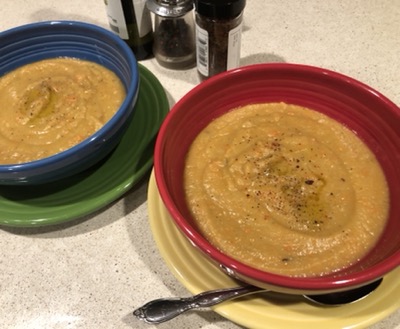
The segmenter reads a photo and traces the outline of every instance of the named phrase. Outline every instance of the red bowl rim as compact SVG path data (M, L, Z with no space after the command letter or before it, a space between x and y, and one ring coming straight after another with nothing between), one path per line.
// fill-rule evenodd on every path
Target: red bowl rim
M155 145L154 160L154 173L159 193L164 204L170 215L183 234L190 240L192 244L218 263L234 271L243 277L248 277L266 284L294 290L323 291L343 290L367 284L380 278L400 265L400 250L390 257L362 272L335 276L307 277L291 277L258 270L240 262L226 255L213 246L187 222L181 212L175 206L167 188L162 168L162 141L168 129L170 122L179 114L187 100L200 90L208 87L220 80L232 75L239 74L244 71L251 72L262 70L292 70L309 71L320 74L329 75L336 79L344 81L356 87L372 93L384 103L400 117L400 111L399 107L382 94L364 83L337 72L326 69L302 64L282 63L263 63L250 65L227 71L210 78L196 86L181 98L173 107L161 125Z

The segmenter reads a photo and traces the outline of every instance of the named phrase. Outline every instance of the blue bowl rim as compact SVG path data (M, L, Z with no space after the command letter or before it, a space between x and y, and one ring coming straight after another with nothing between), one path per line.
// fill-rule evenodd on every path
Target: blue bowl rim
M127 89L125 99L113 117L102 127L93 134L78 144L56 154L40 159L22 163L0 165L0 173L22 172L44 166L51 165L80 152L89 145L100 139L114 124L114 122L118 122L125 113L120 110L129 107L132 99L135 99L139 86L139 74L137 61L132 51L126 43L118 36L112 32L104 28L91 23L69 20L53 20L49 21L34 22L9 29L0 33L0 39L15 34L23 34L33 30L40 29L47 26L68 27L79 27L82 31L86 30L99 33L104 35L116 43L123 53L129 65L133 71L132 80Z

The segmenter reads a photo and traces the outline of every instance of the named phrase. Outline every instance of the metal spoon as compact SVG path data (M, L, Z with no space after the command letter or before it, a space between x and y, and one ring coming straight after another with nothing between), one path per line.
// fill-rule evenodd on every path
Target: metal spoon
M187 298L162 298L151 301L134 311L133 315L146 322L155 324L165 322L174 318L184 312L193 309L210 307L218 304L222 302L250 294L269 291L264 289L253 286L244 286L240 287L212 290L204 292ZM320 305L335 306L352 303L365 297L379 286L382 280L382 278L367 285L354 289L342 292L316 295L303 295L306 299Z

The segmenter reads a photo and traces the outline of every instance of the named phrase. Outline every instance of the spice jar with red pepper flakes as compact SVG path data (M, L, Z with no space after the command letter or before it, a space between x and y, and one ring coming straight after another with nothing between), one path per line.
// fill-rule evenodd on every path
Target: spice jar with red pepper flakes
M147 0L147 8L155 14L153 52L156 59L160 65L172 69L186 69L195 66L196 59L195 44L195 36L193 10L193 0Z
M197 69L202 80L224 71L238 67L240 63L240 56L241 40L243 12L246 4L246 0L194 0L196 12L196 37L197 59Z

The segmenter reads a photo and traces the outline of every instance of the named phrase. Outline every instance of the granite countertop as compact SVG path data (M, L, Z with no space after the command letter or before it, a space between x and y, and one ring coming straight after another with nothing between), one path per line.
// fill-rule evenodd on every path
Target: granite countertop
M59 225L40 228L20 228L0 227L0 321L2 329L93 328L156 328L135 319L132 315L133 309L154 298L170 296L189 296L189 292L171 273L157 248L149 226L147 203L148 175L118 201L91 215ZM333 1L250 0L246 4L242 41L242 65L264 62L287 62L314 65L337 71L357 79L378 90L394 102L400 105L400 40L398 33L400 26L400 7L397 0L375 0ZM67 19L86 21L108 28L104 4L102 0L69 1L45 0L15 0L5 2L0 8L0 31L26 23L44 20ZM164 86L171 106L199 82L196 70L174 71L160 67L154 58L142 62L160 81ZM184 315L157 328L174 328L231 329L240 327L212 311L204 311ZM400 309L393 314L373 325L372 329L400 329ZM273 328L266 322L264 328Z

